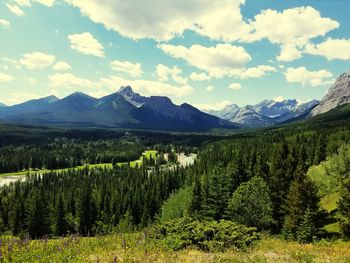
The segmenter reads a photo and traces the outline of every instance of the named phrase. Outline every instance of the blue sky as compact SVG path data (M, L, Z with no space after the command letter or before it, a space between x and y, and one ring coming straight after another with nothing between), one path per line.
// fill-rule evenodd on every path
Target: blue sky
M219 109L231 103L242 105L257 103L264 99L296 98L302 101L322 98L337 76L350 70L350 21L349 16L350 0L213 0L155 0L147 2L140 0L3 0L0 4L0 101L10 105L53 94L61 98L79 90L98 98L116 91L123 85L130 85L143 95L167 95L176 103L188 102L202 109Z

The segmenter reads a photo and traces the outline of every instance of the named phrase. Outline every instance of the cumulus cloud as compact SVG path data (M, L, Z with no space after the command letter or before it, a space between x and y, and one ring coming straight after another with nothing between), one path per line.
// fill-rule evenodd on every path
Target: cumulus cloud
M231 45L232 44L219 44L214 47L206 47L199 45L194 45L189 48L180 45L178 46L167 44L161 44L157 46L167 54L168 54L175 58L184 59L188 64L204 71L208 72L210 76L221 77L226 75L230 75L232 71L243 68L245 64L251 61L251 56L247 53L243 47Z
M14 79L13 76L12 76L8 74L2 73L0 71L0 82L9 82L13 80Z
M287 68L286 72L284 73L286 78L287 82L292 83L300 83L304 86L308 85L313 87L318 86L330 84L333 82L333 78L332 80L333 75L332 73L326 70L312 71L307 70L305 67L300 67L296 68Z
M255 78L259 78L263 77L270 72L277 72L277 69L274 67L266 65L259 65L259 66L242 69L243 70L232 71L232 76L242 79Z
M6 4L7 8L13 13L18 16L24 16L25 14L23 10L17 5L13 4Z
M7 28L11 27L10 26L10 22L9 21L4 19L0 19L0 26Z
M93 82L87 79L85 79L78 77L73 74L69 73L56 73L56 74L49 76L49 79L52 87L59 88L77 89L84 88L95 88L97 87L96 83Z
M194 0L190 1L182 0L175 1L171 0L163 0L149 1L145 7L142 0L125 1L119 0L107 0L103 1L95 0L64 0L72 5L80 9L81 13L96 23L103 24L107 29L111 29L126 37L133 39L142 39L149 38L159 41L168 41L177 36L181 36L187 29L214 40L229 42L239 41L244 42L252 42L267 39L271 42L280 46L281 50L277 60L284 61L291 61L301 57L305 46L314 38L324 36L330 31L339 27L339 23L331 18L322 17L319 11L310 6L306 6L291 8L280 11L269 9L262 11L249 21L241 15L241 6L245 4L246 0Z
M231 83L229 86L229 88L234 90L238 90L242 89L242 87L240 83Z
M135 63L127 61L113 60L115 61L111 61L110 64L111 69L117 72L124 74L124 73L129 75L133 77L139 77L143 74L142 67L140 63Z
M63 61L61 61L57 62L53 67L53 70L59 71L63 71L70 70L71 68L71 66L67 63Z
M177 83L185 85L186 83L187 85L187 79L179 75L183 74L182 73L182 70L176 66L175 66L171 68L166 66L162 64L158 64L156 68L156 74L157 76L159 81L167 81L170 76L172 80Z
M108 88L111 90L115 90L117 87L129 85L133 87L134 90L142 94L147 96L156 95L174 97L181 97L193 93L193 88L188 85L177 86L162 82L158 81L152 81L139 79L135 80L131 80L125 79L117 76L113 76L108 78L102 78L99 82L99 86L104 88Z
M262 11L262 13L256 15L252 24L254 30L251 40L259 40L265 38L274 44L278 44L281 48L281 52L277 59L281 61L291 61L301 57L304 47L309 44L311 39L321 36L325 36L330 31L339 27L339 23L336 21L329 18L321 17L320 12L312 7L308 6L306 7L298 7L284 10L280 12L275 10L270 9Z
M70 73L57 73L48 77L52 87L56 88L71 89L79 90L80 89L86 89L89 94L98 94L103 95L117 90L121 86L125 86L129 85L133 87L134 90L142 94L147 96L154 95L160 95L172 97L180 97L193 93L193 88L188 85L177 86L162 82L144 80L140 79L126 79L122 77L118 76L113 76L101 78L97 81L93 81L83 78L74 75Z
M38 84L38 81L35 79L31 77L29 78L26 79L26 80L29 85L34 86Z
M209 86L205 89L209 92L211 92L215 89L214 88L213 86Z
M232 102L228 100L224 100L224 101L212 103L198 104L193 104L195 107L199 109L204 111L217 110L221 110L225 108L227 106L232 104Z
M273 99L275 102L281 102L285 100L285 98L283 96L279 96Z
M31 1L36 2L46 6L51 7L54 5L55 1L56 0L33 0Z
M29 0L15 0L16 3L21 6L31 6L31 4Z
M55 57L52 55L44 53L38 52L34 52L32 53L28 53L23 55L22 59L19 60L19 63L31 70L43 68L47 67L51 65L52 65L55 60Z
M201 72L203 73L198 73L192 72L190 75L190 79L193 81L208 81L212 78L210 76L205 73Z
M337 39L327 38L327 40L316 45L312 44L310 44L306 47L305 52L305 53L313 55L323 56L324 57L328 60L350 60L350 39Z
M91 33L87 32L83 33L69 35L68 38L70 41L70 46L72 49L77 51L81 53L95 56L99 57L103 57L105 56L104 49L101 43L96 39L94 37Z
M237 40L242 35L247 34L250 30L250 26L244 22L240 13L240 5L244 4L245 0L194 0L190 1L184 0L164 0L148 1L146 6L142 0L125 1L121 0L64 0L77 8L86 16L96 23L103 24L107 29L111 29L128 38L136 39L151 38L157 40L169 40L177 36L182 35L185 30L193 30L201 35L213 38L218 38L227 41ZM223 19L216 19L219 17Z

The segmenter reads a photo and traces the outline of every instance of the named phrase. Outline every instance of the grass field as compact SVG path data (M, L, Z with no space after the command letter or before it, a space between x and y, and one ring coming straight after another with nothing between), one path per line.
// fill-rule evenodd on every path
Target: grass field
M8 237L3 238L0 247L0 262L85 262L197 262L242 262L253 263L272 262L277 263L281 262L292 263L296 262L305 263L319 262L322 263L345 263L350 262L350 243L341 241L333 243L322 242L315 244L310 244L304 245L292 242L283 241L276 238L266 237L255 247L249 248L245 251L229 250L225 252L209 253L190 248L179 251L169 251L156 246L152 241L147 241L142 233L137 234L121 234L90 238L73 237L50 240L44 240L34 241L26 240L22 241Z
M148 159L152 158L155 159L157 154L157 151L153 150L146 150L138 160L136 160L129 162L131 167L141 166L143 163L143 157L147 158ZM51 170L47 170L41 169L42 170L32 171L25 171L6 173L0 174L0 177L4 177L21 176L29 174L31 174L48 172ZM66 171L69 169L82 169L87 167L92 168L104 167L108 168L112 167L112 163L103 163L99 164L91 164L84 166L77 166L72 168L58 169L52 171L59 172ZM124 162L116 164L120 166L129 164L127 162Z

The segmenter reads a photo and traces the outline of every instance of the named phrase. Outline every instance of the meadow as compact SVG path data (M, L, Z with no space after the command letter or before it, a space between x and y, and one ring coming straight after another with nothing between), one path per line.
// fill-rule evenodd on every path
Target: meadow
M280 263L285 262L316 263L345 263L350 262L350 242L338 241L332 242L322 241L312 244L300 244L296 242L286 241L276 238L266 236L256 245L243 250L239 250L231 249L224 252L209 252L201 251L191 247L178 251L174 251L168 250L159 246L151 240L148 240L144 232L143 233L123 234L115 234L106 236L86 237L73 236L69 237L49 240L50 239L33 240L25 239L21 240L10 237L1 237L0 250L0 262L60 262L64 263L71 262L107 262L191 262L195 263L200 262L213 262Z
M53 172L60 172L67 171L72 169L74 170L78 170L86 168L90 169L97 168L111 168L113 164L109 163L101 163L97 164L90 164L72 167L72 168L57 169L51 170L45 169L41 169L24 171L5 173L0 174L0 177L24 176L28 174L32 175L33 174L44 173L52 171ZM155 160L157 156L157 151L155 150L148 150L144 152L143 152L139 159L137 160L132 161L128 162L120 162L116 163L117 166L130 165L131 168L134 168L138 166L142 166L145 157L148 160L152 159Z

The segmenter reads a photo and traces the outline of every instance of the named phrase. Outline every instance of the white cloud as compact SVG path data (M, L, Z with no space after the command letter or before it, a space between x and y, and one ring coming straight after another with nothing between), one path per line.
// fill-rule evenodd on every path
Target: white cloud
M210 76L205 73L201 72L203 73L196 73L194 72L190 74L190 77L192 81L208 81L212 78Z
M88 90L87 93L96 95L99 94L102 96L108 94L113 91L115 92L119 87L128 85L132 86L134 90L142 94L147 96L154 95L160 95L172 97L181 97L192 93L193 89L190 85L176 86L161 82L151 81L139 79L135 80L136 79L131 80L118 76L113 76L102 78L95 82L87 79L81 78L70 73L57 73L48 77L52 87L56 88L71 89L79 90L80 89L84 89Z
M71 66L67 63L63 61L61 61L57 62L53 67L53 70L59 71L63 71L70 70L71 68Z
M250 20L244 18L241 13L241 6L245 4L247 0L194 0L190 1L184 0L163 0L149 1L145 7L143 0L124 1L120 0L64 0L79 9L82 13L96 23L103 24L107 29L111 29L128 38L139 39L151 38L157 41L168 41L183 34L188 29L208 38L228 42L240 41L245 42L252 42L267 39L271 42L280 46L281 50L277 60L284 61L291 61L301 57L304 48L313 38L325 36L330 31L339 27L339 23L331 18L322 17L319 11L310 6L306 6L291 8L280 11L269 9L262 11Z
M10 26L10 22L6 20L2 19L0 19L0 26L2 26L6 28L9 28Z
M285 98L283 96L279 96L273 99L275 102L281 102L285 100Z
M13 80L14 79L13 76L3 73L0 72L0 82L9 82Z
M242 87L240 83L231 83L229 86L229 88L234 90L238 90L242 89Z
M267 73L272 72L277 72L277 69L274 67L266 65L259 65L259 66L248 68L242 69L244 70L233 71L231 75L235 77L243 79L254 78L259 78L264 77Z
M213 86L209 86L205 89L209 92L211 92L215 89L214 88Z
M169 40L177 36L182 35L185 30L193 30L202 35L217 39L228 41L236 40L249 32L250 26L244 22L240 13L240 5L244 4L245 0L194 0L190 1L184 0L164 0L148 1L146 6L142 0L125 1L119 0L106 0L102 1L98 0L64 0L67 2L79 8L82 13L96 23L102 23L107 29L111 29L128 38L136 39L151 38L157 40Z
M31 1L36 2L46 6L51 7L54 5L55 1L56 0L33 0Z
M261 13L255 16L254 21L251 22L254 28L254 32L251 40L259 40L265 38L274 44L278 44L281 48L281 52L277 59L281 61L291 61L301 57L305 45L309 44L311 39L321 36L325 36L330 31L339 27L339 23L337 21L327 18L322 17L319 11L309 6L304 7L298 7L284 10L280 12L271 9L265 10Z
M32 52L34 53L30 53L24 54L22 59L20 59L19 63L25 66L29 69L33 70L34 69L38 69L47 67L51 65L52 65L55 60L55 57L52 55L44 53L38 52Z
M27 78L26 81L27 81L29 85L34 86L38 84L38 81L35 79L31 77L29 78Z
M59 88L71 89L90 88L95 88L97 87L96 83L93 82L89 80L78 77L70 73L56 73L56 74L49 76L49 79L52 87Z
M209 73L210 76L218 77L222 77L226 75L230 75L232 71L243 68L245 64L251 61L251 56L247 53L243 47L226 44L219 44L214 47L206 47L199 45L194 45L189 48L182 46L177 46L166 44L161 44L157 46L168 54L175 58L179 58L183 59L190 65L196 67Z
M110 64L111 69L117 72L121 73L125 73L133 77L139 77L143 74L142 67L140 63L133 63L128 61L124 61L114 60L115 61L111 61Z
M322 56L328 59L329 60L336 60L334 59L343 60L350 60L350 39L334 39L328 38L325 41L317 45L311 44L308 45L305 50L305 53L313 55L317 55Z
M225 108L227 106L232 104L232 102L228 100L224 100L224 101L212 103L198 104L193 104L195 107L199 109L204 111L217 110L221 110Z
M81 53L85 54L92 55L99 57L103 57L105 56L104 51L104 49L101 43L96 39L94 37L91 33L87 32L84 33L68 35L68 40L69 38L71 44L70 47L75 50L76 50Z
M17 5L13 4L6 4L6 5L11 12L18 16L24 16L25 14L21 8Z
M36 94L25 92L16 92L12 93L7 97L5 101L6 105L12 105L19 104L25 102L29 100L37 99L38 98L43 97Z
M174 97L181 97L193 93L193 89L190 85L175 86L167 83L155 81L144 80L138 79L140 80L130 80L115 76L107 78L103 78L99 81L98 86L104 88L108 88L112 91L117 89L117 87L123 86L130 85L135 91L147 96L156 95Z
M180 75L182 74L182 70L176 66L170 68L162 64L158 64L156 68L156 74L158 78L159 81L166 81L169 79L169 75L173 81L180 84L184 85L187 84L187 78L181 77Z
M334 81L332 79L333 75L332 73L326 70L312 71L307 70L305 67L300 67L298 68L287 68L287 71L284 73L286 78L287 82L292 83L300 83L304 86L308 85L313 87L318 86L330 84Z
M31 4L29 0L15 0L16 3L21 6L31 6Z

